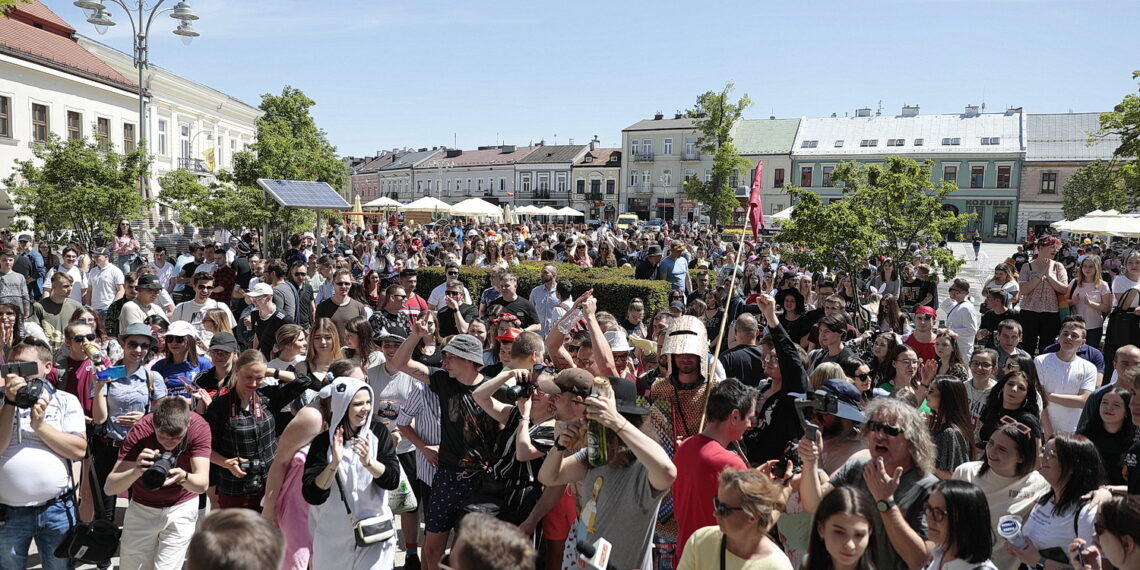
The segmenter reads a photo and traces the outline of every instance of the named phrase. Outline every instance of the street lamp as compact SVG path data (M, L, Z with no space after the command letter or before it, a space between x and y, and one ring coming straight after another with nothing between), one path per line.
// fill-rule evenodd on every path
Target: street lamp
M133 51L133 64L138 70L139 141L146 140L146 91L143 86L144 71L148 66L148 38L151 26L157 16L170 11L170 17L179 21L177 28L173 30L174 34L180 36L183 43L188 45L192 39L200 34L193 29L192 21L199 19L185 0L179 1L173 7L159 9L167 0L158 0L151 5L145 0L109 0L124 10L129 20L134 38ZM104 5L105 0L76 0L73 4L82 9L87 16L87 21L94 26L99 35L105 33L108 27L116 25ZM139 189L141 195L146 196L146 172L140 174Z
M450 169L455 166L454 162L449 160L445 160L441 158L436 158L427 162L424 166L428 168L435 168L437 171L437 190L436 188L437 199L441 199L442 189L442 169ZM430 195L430 187L428 191L425 195Z

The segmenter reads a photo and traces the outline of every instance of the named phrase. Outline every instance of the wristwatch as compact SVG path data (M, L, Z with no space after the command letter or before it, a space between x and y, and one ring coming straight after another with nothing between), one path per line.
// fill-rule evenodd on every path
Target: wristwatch
M884 513L898 505L894 500L887 499L889 500L880 500L876 502L877 509L880 513Z

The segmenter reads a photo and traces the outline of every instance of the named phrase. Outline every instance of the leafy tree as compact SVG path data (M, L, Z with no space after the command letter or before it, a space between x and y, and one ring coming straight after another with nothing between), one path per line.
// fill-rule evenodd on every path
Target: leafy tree
M751 162L741 157L732 142L731 129L751 102L746 93L734 104L728 99L734 83L728 82L720 93L709 91L699 96L694 109L688 111L688 116L694 118L694 128L701 134L696 144L702 153L713 155L714 161L710 180L706 181L695 178L685 181L684 188L687 197L703 205L713 224L730 218L739 203L735 196L735 190L731 184L732 178L742 172L747 172L752 166Z
M18 161L14 173L4 181L20 215L32 219L30 226L50 241L61 241L65 236L91 247L100 239L112 235L119 220L143 217L152 203L139 194L137 182L141 174L148 169L149 159L141 146L134 151L124 154L100 148L100 143L93 139L74 139L65 141L53 134L45 143L35 145L32 160ZM17 222L21 227L29 224Z
M1135 208L1140 202L1140 95L1133 93L1128 95L1110 112L1101 114L1100 119L1101 132L1095 136L1102 136L1110 134L1120 136L1121 143L1114 153L1114 162L1123 191L1129 196L1128 210ZM1140 79L1140 70L1133 72L1133 79ZM1068 197L1068 183L1066 189L1066 204Z
M257 139L248 152L237 153L234 158L234 180L239 186L256 187L257 178L287 179L325 182L338 190L347 177L346 167L336 153L336 149L328 140L325 131L317 127L309 111L316 103L297 88L286 86L280 95L264 94L259 108L265 113L257 121ZM269 229L267 244L273 243L283 252L290 233L312 229L315 225L315 213L311 211L283 208L266 194L265 209L270 212L273 225Z
M200 184L197 175L178 169L159 178L163 199L175 207L183 221L201 227L218 226L237 236L243 228L266 227L274 221L273 214L265 205L269 198L261 188L235 185L226 171L219 174L218 179L208 186Z
M1124 212L1132 211L1136 206L1139 196L1126 191L1124 174L1120 170L1103 161L1095 161L1083 167L1073 174L1066 183L1063 190L1063 213L1066 219L1071 220L1076 219L1096 209L1106 210L1113 209Z
M831 179L842 189L843 197L825 205L815 192L794 186L787 188L795 207L790 221L781 226L780 240L791 246L786 255L794 262L808 268L836 268L857 276L870 257L879 255L903 260L914 257L913 249L936 245L948 234L961 232L971 218L972 214L956 214L942 207L944 199L957 190L955 184L942 181L935 184L930 177L931 160L921 164L910 158L888 156L883 166L843 162L835 168ZM948 249L932 248L923 252L948 279L955 275L965 260L956 258Z

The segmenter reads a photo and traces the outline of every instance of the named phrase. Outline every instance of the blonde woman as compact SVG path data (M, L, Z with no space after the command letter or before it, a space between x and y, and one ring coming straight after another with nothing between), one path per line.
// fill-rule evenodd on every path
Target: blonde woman
M1070 310L1084 319L1087 327L1086 345L1099 349L1103 331L1104 317L1113 307L1111 291L1102 274L1102 264L1100 256L1089 254L1081 263L1076 276L1070 283Z
M983 291L993 288L998 288L1004 290L1009 296L1011 305L1016 304L1019 300L1020 292L1018 282L1018 276L1016 272L1012 267L1005 263L1001 263L996 266L992 277L988 280L983 288Z

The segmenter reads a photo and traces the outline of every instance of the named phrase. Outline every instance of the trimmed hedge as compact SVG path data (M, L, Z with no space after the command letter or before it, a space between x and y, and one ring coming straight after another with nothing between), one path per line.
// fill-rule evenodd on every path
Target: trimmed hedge
M558 268L558 279L570 279L572 286L572 296L575 298L590 289L594 289L594 295L598 300L598 309L612 313L620 320L624 318L630 300L637 296L646 302L646 321L650 320L657 310L668 307L668 297L672 287L665 281L634 279L634 268L586 268L574 264L554 263ZM528 297L532 289L540 284L541 267L546 263L535 261L527 261L511 269L518 278L518 292L521 297ZM478 296L482 290L490 286L490 269L467 266L461 266L459 278L474 296ZM444 267L420 267L417 288L421 295L426 294L445 281Z

